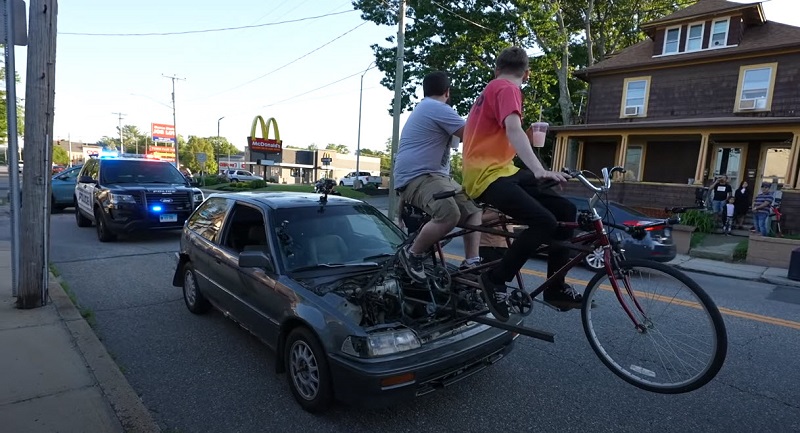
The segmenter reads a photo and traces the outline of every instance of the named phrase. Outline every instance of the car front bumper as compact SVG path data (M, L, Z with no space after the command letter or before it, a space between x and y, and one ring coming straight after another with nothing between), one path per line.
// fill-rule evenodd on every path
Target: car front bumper
M511 352L515 338L514 334L494 328L490 328L478 334L417 356L410 352L408 356L394 358L390 361L383 361L379 358L369 359L356 359L339 355L329 355L329 362L336 399L344 403L369 408L384 407L441 389L479 372L503 358ZM385 385L382 381L414 374L413 379L394 385Z
M122 233L129 233L138 231L157 230L173 230L183 228L185 222L191 214L191 211L185 210L170 210L158 213L149 211L140 206L122 206L119 205L106 207L104 210L105 221L109 228L115 232ZM174 215L174 222L171 218L162 222L163 215Z

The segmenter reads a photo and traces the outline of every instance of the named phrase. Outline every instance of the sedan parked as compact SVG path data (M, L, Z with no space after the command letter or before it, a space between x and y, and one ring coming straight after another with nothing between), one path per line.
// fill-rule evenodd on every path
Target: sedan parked
M670 227L658 227L646 229L646 236L640 240L635 239L629 234L625 233L618 229L608 228L610 235L619 232L622 236L622 248L624 249L626 258L648 259L660 262L666 262L676 258L676 247L672 239ZM632 226L648 224L659 219L649 217L641 212L613 201L609 201L607 206L599 201L596 207L599 215L607 222ZM584 259L584 264L591 269L600 271L604 266L604 256L602 248L598 248ZM579 212L583 210L588 210L588 199L575 196L564 196L575 205Z
M322 411L334 400L366 406L383 406L431 392L464 379L498 361L512 350L515 334L468 320L468 314L482 314L486 307L474 291L465 290L456 298L413 283L394 261L397 249L406 235L377 209L363 202L338 196L292 193L227 193L211 195L189 218L181 236L179 259L172 284L183 288L185 304L192 313L202 314L214 306L276 351L278 372L285 372L294 398L306 411ZM434 300L439 306L452 304L466 315L435 309ZM520 324L523 318L513 314L510 324Z
M243 170L237 170L233 171L230 171L227 176L232 183L241 182L245 182L257 180L262 180L262 177L255 175L251 172Z
M64 170L53 176L51 180L52 198L52 210L63 210L64 208L74 206L74 192L77 179L79 173L82 165L78 165Z

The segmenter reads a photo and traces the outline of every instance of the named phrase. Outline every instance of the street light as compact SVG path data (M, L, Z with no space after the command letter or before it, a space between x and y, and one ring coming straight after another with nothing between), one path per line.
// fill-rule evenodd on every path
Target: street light
M357 183L361 187L360 178L360 151L361 129L362 108L363 96L363 79L365 75L371 68L375 63L373 60L364 71L361 75L360 80L360 90L359 105L358 128L357 148L356 153L356 177L354 181L354 189Z
M217 146L219 146L220 142L220 122L226 117L224 116L223 116L218 119L217 124ZM228 170L230 167L230 148L228 148Z

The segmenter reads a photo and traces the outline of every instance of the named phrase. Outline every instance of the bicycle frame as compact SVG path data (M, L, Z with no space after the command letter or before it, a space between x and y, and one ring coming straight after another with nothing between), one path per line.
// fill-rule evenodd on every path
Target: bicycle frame
M571 269L577 265L589 254L599 247L604 248L604 266L616 298L636 329L644 332L645 326L634 314L634 309L646 316L633 291L627 278L620 275L625 291L632 301L632 306L622 297L622 288L613 267L616 259L613 253L613 246L606 229L606 225L628 231L635 228L608 223L605 224L595 208L596 204L610 187L610 177L616 171L623 171L622 167L615 167L610 170L603 168L604 185L596 188L579 172L570 174L596 193L589 200L590 220L593 231L576 236L568 240L558 242L558 246L579 252L529 294L533 299L557 281L561 281ZM511 240L517 238L518 234L507 230L507 226L522 223L506 217L501 213L499 219L478 226L460 225L458 230L445 236L435 245L435 253L443 266L447 262L442 248L442 243L469 233L476 232L505 236L507 245L511 247ZM472 320L542 339L552 341L552 334L507 324L494 320L473 315ZM467 274L482 271L500 264L501 259L450 273L452 281L475 288L480 288L480 284L463 276ZM582 226L576 222L557 222L559 228L575 229ZM639 229L668 225L669 221L665 221L637 227ZM521 272L516 275L519 290L525 291ZM533 253L539 254L551 248L548 244L540 247ZM534 331L536 335L532 335L530 331Z

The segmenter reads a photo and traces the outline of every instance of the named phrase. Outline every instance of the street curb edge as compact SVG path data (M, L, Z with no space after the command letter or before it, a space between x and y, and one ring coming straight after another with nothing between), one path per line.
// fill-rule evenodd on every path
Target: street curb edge
M94 331L83 318L77 308L72 302L55 276L51 272L49 286L50 298L55 306L58 313L72 336L76 346L93 374L103 394L107 399L125 432L160 433L161 429L125 377Z

